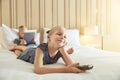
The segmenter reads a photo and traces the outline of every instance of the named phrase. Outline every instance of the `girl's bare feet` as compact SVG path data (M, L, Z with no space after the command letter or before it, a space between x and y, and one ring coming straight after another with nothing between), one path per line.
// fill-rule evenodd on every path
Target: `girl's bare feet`
M72 54L74 52L73 48L70 48L67 50L68 54Z

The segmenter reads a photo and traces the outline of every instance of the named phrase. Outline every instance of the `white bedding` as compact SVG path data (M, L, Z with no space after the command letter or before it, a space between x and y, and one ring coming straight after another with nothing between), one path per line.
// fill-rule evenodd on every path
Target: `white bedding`
M0 50L0 80L120 80L120 53L111 52L99 50L94 48L86 47L79 46L74 48L75 49L74 53L69 56L72 58L77 62L80 62L80 64L90 64L94 65L94 67L93 69L88 71L85 73L53 73L40 75L33 73L33 64L28 63L20 60L16 59L16 55L13 55L15 54L11 52L6 50ZM60 59L57 64L50 65L46 65L46 66L55 67L63 66L64 65L60 64L64 62Z

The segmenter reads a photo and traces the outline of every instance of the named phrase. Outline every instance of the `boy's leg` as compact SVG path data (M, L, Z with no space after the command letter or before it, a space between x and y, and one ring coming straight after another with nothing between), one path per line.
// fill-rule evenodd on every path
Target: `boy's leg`
M16 46L13 48L19 50L23 51L28 47L24 46L18 46L20 45Z
M20 55L22 51L18 50L16 50L14 51L17 56L19 56Z
M24 51L27 47L26 46L14 45L10 50L10 51L19 50Z

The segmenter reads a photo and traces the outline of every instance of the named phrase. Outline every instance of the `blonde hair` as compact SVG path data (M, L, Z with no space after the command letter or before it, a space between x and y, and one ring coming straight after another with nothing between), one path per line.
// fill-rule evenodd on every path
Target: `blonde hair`
M55 32L57 30L59 30L64 29L65 31L65 28L60 26L57 26L53 27L50 31L49 29L48 36Z

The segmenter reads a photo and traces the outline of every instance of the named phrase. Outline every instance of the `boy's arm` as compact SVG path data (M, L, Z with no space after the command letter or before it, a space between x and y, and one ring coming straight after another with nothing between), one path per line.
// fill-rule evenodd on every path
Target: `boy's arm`
M36 39L34 37L33 41L36 45Z
M21 39L20 44L21 45L26 45L28 43L23 39Z

